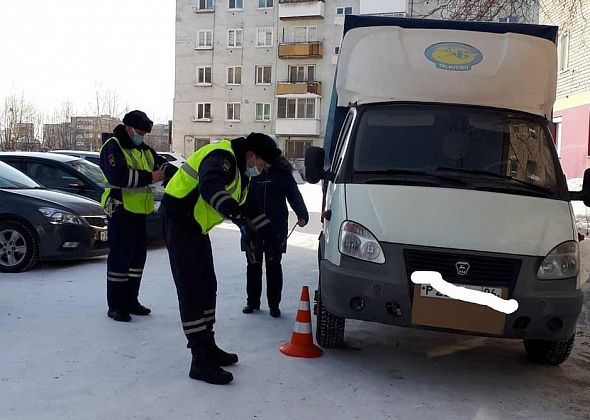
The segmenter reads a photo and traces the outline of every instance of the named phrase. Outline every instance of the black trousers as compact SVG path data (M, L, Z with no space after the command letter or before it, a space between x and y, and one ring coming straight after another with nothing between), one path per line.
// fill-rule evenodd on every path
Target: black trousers
M108 241L110 250L107 261L107 301L110 309L125 312L134 306L138 304L138 295L147 253L146 216L129 212L120 205L108 219Z
M247 259L247 303L249 306L260 307L260 303L262 291L262 262L264 257L266 272L268 305L270 309L278 308L280 303L283 283L283 276L281 263L282 255L282 250L277 247L273 247L274 249L263 252L262 249L256 249L246 253Z
M208 235L203 235L198 225L193 220L181 219L164 214L164 230L171 268L177 292L181 320L183 329L188 341L187 347L192 348L207 344L213 340L213 326L215 322L215 315L217 284L210 239Z

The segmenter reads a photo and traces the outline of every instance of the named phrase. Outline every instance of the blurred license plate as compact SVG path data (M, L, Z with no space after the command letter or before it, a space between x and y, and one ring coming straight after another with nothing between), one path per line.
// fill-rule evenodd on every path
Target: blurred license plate
M108 232L106 231L100 231L99 234L99 240L103 242L106 242L108 239Z
M457 286L492 294L498 297L502 297L502 288L500 287L476 286L472 285L468 285L454 284ZM420 286L420 296L427 297L445 299L453 299L449 297L440 293L430 285L424 285L424 284Z

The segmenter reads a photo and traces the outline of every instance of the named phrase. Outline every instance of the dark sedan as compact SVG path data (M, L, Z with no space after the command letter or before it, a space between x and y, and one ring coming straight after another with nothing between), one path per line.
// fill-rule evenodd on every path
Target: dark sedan
M46 189L22 173L0 161L0 272L22 272L32 267L40 260L71 260L108 254L106 215L98 203L83 197Z
M106 186L104 178L100 167L82 158L52 153L22 152L2 152L0 156L0 160L14 167L45 187L83 196L99 202ZM163 188L154 188L155 206L156 211L147 217L147 231L148 239L152 242L162 241L163 236L161 215L157 212L163 193Z

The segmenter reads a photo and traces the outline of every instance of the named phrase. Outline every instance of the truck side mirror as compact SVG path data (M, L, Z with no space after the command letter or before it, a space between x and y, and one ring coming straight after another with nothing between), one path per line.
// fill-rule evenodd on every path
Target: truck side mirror
M583 184L581 194L582 201L584 202L585 206L590 207L590 168L589 168L585 170L583 180Z
M311 146L307 148L305 155L305 173L307 181L313 184L318 182L323 179L331 180L332 178L330 172L324 169L325 156L325 152L323 148Z

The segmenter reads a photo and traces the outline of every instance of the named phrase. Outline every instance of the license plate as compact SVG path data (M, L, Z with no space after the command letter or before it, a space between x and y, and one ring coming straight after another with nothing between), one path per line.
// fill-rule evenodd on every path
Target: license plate
M485 293L490 293L498 297L502 297L502 288L500 287L477 286L473 285L468 285L454 284L457 286L462 287L473 290L481 291ZM453 299L440 293L430 285L421 284L420 287L420 296L427 297L445 299Z
M99 234L99 240L103 242L106 242L108 239L108 232L106 231L100 231Z

